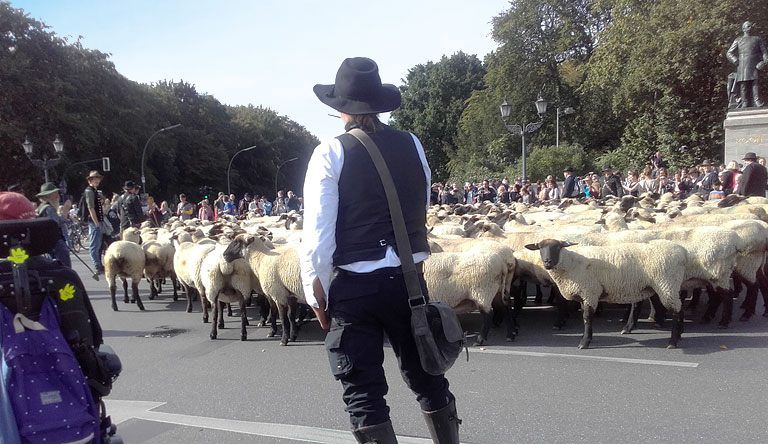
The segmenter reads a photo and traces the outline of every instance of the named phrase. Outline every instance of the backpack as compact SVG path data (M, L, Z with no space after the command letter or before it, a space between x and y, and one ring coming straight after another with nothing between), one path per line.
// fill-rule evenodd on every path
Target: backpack
M59 327L57 307L50 297L44 299L39 321L35 322L21 314L14 314L0 303L0 332L3 336L3 357L11 373L7 387L20 436L23 442L34 444L47 442L66 443L96 444L101 442L99 414L92 399L91 392L81 369Z
M85 194L83 193L78 203L77 211L77 215L78 219L82 222L86 222L90 221L90 215L86 201Z

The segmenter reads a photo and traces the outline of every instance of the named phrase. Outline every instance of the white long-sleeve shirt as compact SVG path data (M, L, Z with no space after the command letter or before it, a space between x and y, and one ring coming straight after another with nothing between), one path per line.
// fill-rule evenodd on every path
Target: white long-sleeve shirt
M336 248L335 238L339 199L338 184L344 162L344 151L340 141L335 138L322 143L315 148L308 165L303 191L304 203L304 212L303 235L300 250L301 274L304 293L308 304L316 308L320 308L313 291L313 281L318 277L326 296L326 309L333 266L333 254ZM387 267L398 267L401 263L392 246L388 246L384 258L377 260L356 262L338 267L353 272L364 273ZM425 209L429 207L429 202L431 187L431 171L427 163L423 147L417 137L412 134L423 168L426 180L426 196ZM428 252L418 252L413 254L414 263L423 262L429 256ZM380 180L372 176L371 181Z

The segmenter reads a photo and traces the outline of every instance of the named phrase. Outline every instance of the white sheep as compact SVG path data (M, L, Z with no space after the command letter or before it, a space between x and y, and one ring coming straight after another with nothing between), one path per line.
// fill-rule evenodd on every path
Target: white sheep
M195 291L199 295L201 303L201 310L203 313L203 322L208 323L208 313L206 309L204 291L200 277L200 265L209 252L215 248L215 245L201 245L191 242L186 242L177 245L174 257L174 268L179 282L184 290L187 297L187 313L192 312L192 301Z
M252 272L247 261L240 255L233 254L226 246L220 245L211 250L202 260L199 274L205 296L212 307L213 315L212 326L210 334L210 339L217 339L217 328L224 328L222 304L238 302L240 311L241 323L241 341L247 340L246 326L248 325L245 301L250 295L253 284Z
M131 278L132 296L130 302L135 302L140 311L145 309L139 295L138 286L141 280L145 263L145 256L144 252L139 244L135 242L122 240L111 243L107 249L104 259L105 273L105 277L108 284L112 303L112 310L118 311L116 300L116 277L120 277L123 281L124 295L124 302L129 303L127 284L127 278Z
M607 247L578 246L570 248L570 243L552 239L547 239L534 244L525 245L529 250L540 250L542 262L565 299L582 301L585 330L578 348L588 348L592 338L592 318L599 301L614 303L630 304L650 298L655 291L663 305L676 316L668 348L676 348L682 332L683 319L679 292L685 276L686 249L672 242L664 240L655 240L645 244L624 244Z
M163 242L155 240L141 244L145 254L144 276L150 281L150 300L154 299L158 295L160 282L162 279L170 277L173 285L173 300L178 301L178 295L176 287L177 281L176 275L174 271L174 257L175 249L170 242Z
M424 263L424 276L431 299L445 303L453 308L458 314L479 310L483 318L481 330L476 340L476 345L485 344L491 324L491 309L495 305L504 307L502 298L505 290L507 277L514 274L514 258L508 248L500 246L498 250L489 249L481 247L463 252L434 253ZM514 334L508 321L507 339L512 341ZM498 253L507 249L509 254Z

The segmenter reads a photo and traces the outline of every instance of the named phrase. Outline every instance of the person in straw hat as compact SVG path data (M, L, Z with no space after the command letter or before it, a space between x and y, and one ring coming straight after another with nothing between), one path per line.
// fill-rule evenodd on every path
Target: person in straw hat
M53 182L46 182L41 187L40 192L35 196L39 199L40 203L36 210L37 217L47 217L56 221L60 228L63 237L57 241L55 248L51 255L65 266L71 267L71 260L67 244L68 236L66 220L58 214L58 208L60 204L60 195L59 190Z
M403 379L416 395L434 443L459 443L459 421L454 396L444 375L432 376L422 368L410 325L411 312L400 260L393 247L396 243L384 189L379 181L371 180L379 175L364 147L352 134L346 133L316 146L309 163L304 184L304 234L301 250L301 270L305 296L324 330L330 328L325 341L333 376L342 383L343 397L355 437L359 443L397 443L385 398L388 388L382 364L384 360L383 340L385 333L398 360ZM339 112L346 131L356 128L363 130L379 147L397 188L415 263L419 266L429 255L425 224L429 204L431 172L421 143L413 134L396 130L379 122L378 114L393 111L401 105L401 94L395 85L381 83L377 64L369 58L357 57L344 60L337 72L335 84L314 86L314 93L320 101ZM427 294L423 275L419 275L423 292ZM331 283L331 276L335 267L338 273Z

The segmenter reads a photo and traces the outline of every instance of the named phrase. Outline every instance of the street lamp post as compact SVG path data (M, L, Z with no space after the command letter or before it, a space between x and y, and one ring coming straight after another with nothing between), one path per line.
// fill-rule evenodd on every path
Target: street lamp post
M290 162L294 161L298 159L298 157L294 157L294 158L289 159L282 162L278 167L275 174L275 196L277 196L278 190L278 177L280 169L286 164Z
M142 152L141 165L141 173L142 189L143 193L147 193L146 183L144 170L145 160L145 155L150 142L156 135L162 132L166 131L182 126L182 124L176 124L171 126L165 127L158 130L153 133L146 142Z
M57 134L55 140L52 142L56 153L56 157L51 159L48 158L47 154L43 154L42 159L34 159L32 156L34 146L27 136L22 144L25 153L29 159L35 166L43 169L44 171L45 182L49 182L49 178L48 169L53 167L59 163L61 159L59 156L63 151L63 143Z
M251 150L257 148L258 146L255 146L257 145L242 149L235 153L232 157L229 163L227 171L227 195L231 194L230 181L230 172L233 161L237 155L238 155L243 152Z
M538 98L534 103L535 103L540 120L537 122L533 122L523 126L521 125L510 125L506 123L510 115L512 106L507 103L506 100L500 105L502 119L507 130L522 137L522 180L526 181L526 139L525 135L533 132L540 128L544 122L544 117L547 107L547 102L540 94Z
M560 116L561 114L566 115L574 114L575 110L571 107L567 107L561 111L560 107L558 105L557 109L556 128L556 147L559 147L559 124Z

